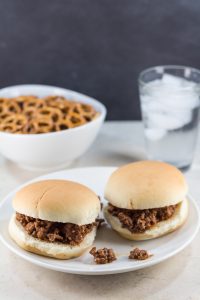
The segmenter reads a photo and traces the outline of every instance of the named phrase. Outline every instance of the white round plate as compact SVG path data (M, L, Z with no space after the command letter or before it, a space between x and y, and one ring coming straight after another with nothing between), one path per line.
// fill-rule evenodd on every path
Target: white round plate
M94 275L98 275L127 272L143 268L159 263L183 250L194 238L198 232L200 221L199 212L195 201L189 196L190 205L189 216L185 224L178 230L163 237L157 239L141 242L129 241L120 237L107 225L102 227L98 232L94 245L98 248L106 247L113 248L117 255L117 260L109 264L101 265L96 265L93 261L93 257L87 252L79 258L68 260L58 260L44 257L27 252L16 245L9 236L8 231L8 226L9 220L13 212L11 202L16 190L9 194L1 204L0 207L0 240L14 253L28 261L40 266L54 270L68 273ZM95 167L91 168L87 168L67 170L49 174L35 179L34 182L43 179L68 179L76 181L86 185L95 191L101 198L104 203L103 194L106 181L115 168L109 167ZM148 259L143 261L129 260L128 255L130 251L133 247L137 247L148 250L153 256ZM22 187L21 185L18 189Z

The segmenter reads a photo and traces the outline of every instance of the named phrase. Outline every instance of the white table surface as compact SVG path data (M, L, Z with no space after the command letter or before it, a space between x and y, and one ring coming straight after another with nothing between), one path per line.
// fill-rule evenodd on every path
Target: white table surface
M200 233L192 244L179 254L158 265L145 269L133 272L115 275L99 276L83 276L67 274L44 269L25 261L13 254L0 243L0 300L17 299L40 300L45 299L52 300L73 299L71 300L82 299L130 299L173 300L200 299ZM103 127L96 141L87 153L70 167L99 166L117 166L137 160L145 158L143 135L142 126L140 122L107 122ZM26 171L0 157L0 200L9 192L20 184L42 174L40 173ZM198 144L193 168L185 174L189 183L191 193L200 205L200 143Z

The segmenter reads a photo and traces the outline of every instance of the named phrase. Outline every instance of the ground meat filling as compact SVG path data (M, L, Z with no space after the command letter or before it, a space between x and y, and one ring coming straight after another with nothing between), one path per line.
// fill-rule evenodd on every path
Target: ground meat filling
M141 210L134 210L124 209L118 208L110 204L109 203L108 211L109 213L118 218L122 225L122 227L127 228L130 232L135 233L142 233L149 229L154 225L161 221L167 220L168 219L173 216L174 213L177 206L178 205L165 206L167 207Z
M79 245L84 239L86 235L92 231L92 229L98 225L96 222L89 224L80 226L75 224L45 221L40 219L36 219L16 212L16 220L20 222L28 234L35 238L45 241L50 242L57 242L74 246Z
M130 250L129 259L144 260L145 260L152 256L153 255L151 255L145 250L137 248L133 249L131 252Z
M93 247L90 251L89 253L94 257L94 260L96 264L105 264L113 262L115 259L116 261L116 256L113 250L113 249L104 248L96 250L96 247Z

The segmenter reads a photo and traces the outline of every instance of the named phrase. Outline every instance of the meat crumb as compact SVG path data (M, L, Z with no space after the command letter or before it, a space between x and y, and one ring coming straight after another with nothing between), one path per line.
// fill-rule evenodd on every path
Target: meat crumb
M115 254L113 250L113 249L104 248L96 250L96 247L93 247L90 251L89 253L92 255L93 255L95 263L98 264L105 264L110 263L116 260L117 259Z
M129 259L144 260L145 260L152 256L153 255L150 255L146 250L138 249L140 248L137 248L133 249L131 252L130 250Z

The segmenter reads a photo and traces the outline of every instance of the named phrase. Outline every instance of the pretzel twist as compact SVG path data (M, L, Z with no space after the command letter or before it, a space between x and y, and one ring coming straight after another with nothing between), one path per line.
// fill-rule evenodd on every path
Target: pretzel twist
M26 117L20 114L11 114L4 118L0 125L0 130L3 131L8 131L12 133L15 133L17 131L22 130L22 128L26 125L27 121Z

